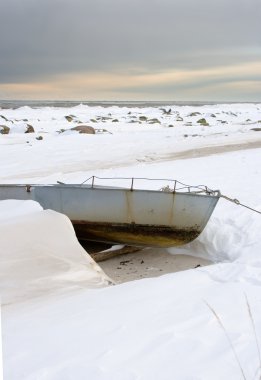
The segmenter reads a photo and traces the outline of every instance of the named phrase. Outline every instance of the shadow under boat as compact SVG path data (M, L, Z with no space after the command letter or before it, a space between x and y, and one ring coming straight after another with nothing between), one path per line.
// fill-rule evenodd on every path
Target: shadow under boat
M147 179L128 179L132 182L129 187L122 187L98 185L97 181L103 179L96 177L90 177L91 184L68 184L60 183L52 185L0 185L0 199L30 199L39 202L44 209L51 209L62 213L68 216L72 222L77 236L79 240L89 240L120 244L125 244L137 246L166 247L178 246L191 242L203 231L220 197L220 192L211 190L204 186L189 186L175 180L163 180L172 182L172 186L166 186L160 190L138 189L135 185L137 181Z

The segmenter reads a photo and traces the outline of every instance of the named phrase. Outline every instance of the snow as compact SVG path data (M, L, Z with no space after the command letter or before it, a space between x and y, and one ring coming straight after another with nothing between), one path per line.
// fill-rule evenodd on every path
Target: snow
M259 347L261 347L261 243L260 239L261 215L220 198L208 225L198 239L183 248L169 248L170 254L180 253L198 256L212 260L213 265L158 277L109 286L109 279L78 244L69 220L65 216L42 208L34 202L9 200L0 202L0 228L2 318L4 375L6 379L40 379L44 380L91 379L153 379L205 380L236 379L259 379L261 374ZM58 180L70 183L80 183L93 175L104 177L134 177L173 178L192 185L204 184L261 211L260 178L261 133L251 129L260 127L261 104L225 104L199 107L185 106L171 106L171 115L166 115L160 108L92 107L81 105L71 108L36 108L24 107L14 110L0 110L0 114L9 120L11 130L15 120L27 119L26 123L33 125L35 133L26 135L16 128L10 135L0 135L1 183L54 183ZM108 132L93 135L67 134L56 132L76 126L76 120ZM140 180L139 186L161 188L163 183ZM200 125L196 122L203 117L210 126ZM161 124L149 124L149 120L157 117ZM74 115L75 120L69 123L65 115ZM149 119L141 122L139 116L145 116ZM35 140L40 134L44 140ZM196 111L201 115L191 116Z
M0 210L5 215L10 212L7 219L0 222L1 231L0 248L1 255L0 260L1 264L0 279L2 291L1 298L2 305L9 305L52 294L66 292L78 289L97 287L106 285L111 282L98 266L79 244L77 240L70 220L65 216L51 210L42 210L38 203L31 201L8 200L0 202Z
M30 214L39 212L42 208L39 203L29 200L31 201L24 201L11 199L9 200L1 201L0 204L0 223L6 223L9 221L13 222L13 220L22 216L22 217Z
M3 119L2 123L9 126L11 133L16 127L17 120L24 120L34 127L35 133L12 133L0 137L0 160L6 164L1 167L1 183L21 182L21 180L36 181L44 183L65 179L78 181L86 179L86 171L93 176L94 171L132 165L136 167L143 164L164 159L169 160L172 155L189 150L207 147L252 143L260 140L259 133L251 129L260 127L261 115L260 105L247 104L243 105L205 106L199 107L177 106L172 108L172 115L164 115L160 108L140 108L112 107L104 108L100 107L78 106L70 109L62 108L48 108L32 109L28 107L24 107L14 110L0 110L0 114L6 118L8 122ZM111 133L98 133L94 135L64 134L63 130L68 131L80 122L90 125L96 129L105 129ZM209 113L215 113L216 117L207 118L209 126L200 125L197 121ZM69 115L75 116L72 121L68 122L65 117ZM149 124L151 119L158 119L160 123ZM146 116L149 121L140 121L140 116ZM201 112L196 117L188 115L194 112ZM177 114L184 120L177 122ZM43 136L43 140L35 140L38 136ZM221 123L229 120L229 124ZM188 121L193 125L187 126Z

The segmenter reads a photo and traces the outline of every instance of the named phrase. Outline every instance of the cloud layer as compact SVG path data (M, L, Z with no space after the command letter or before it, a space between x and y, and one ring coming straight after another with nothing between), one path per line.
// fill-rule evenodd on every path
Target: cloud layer
M261 92L257 85L261 79L258 64L261 60L261 4L259 0L136 0L3 0L0 6L0 98L42 98L62 99L71 98L100 99L149 99L176 99L180 98L193 100L208 96L215 98L214 93L218 87L218 100L231 96L231 100L259 100ZM240 89L247 90L247 99L244 94Z

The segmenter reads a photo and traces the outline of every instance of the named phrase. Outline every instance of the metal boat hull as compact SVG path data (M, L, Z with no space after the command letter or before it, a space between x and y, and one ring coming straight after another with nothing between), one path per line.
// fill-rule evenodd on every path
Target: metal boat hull
M122 243L131 245L144 246L170 247L185 244L195 239L202 231L206 225L217 203L219 196L181 192L168 192L144 190L134 190L117 188L84 186L78 185L34 185L30 186L20 185L0 185L0 199L31 199L40 203L44 209L52 209L68 216L73 223L78 239L104 241L114 243Z

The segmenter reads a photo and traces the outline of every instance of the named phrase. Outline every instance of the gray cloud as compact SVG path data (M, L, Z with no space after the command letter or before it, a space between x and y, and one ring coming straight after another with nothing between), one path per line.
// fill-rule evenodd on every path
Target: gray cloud
M259 0L130 0L2 0L0 7L1 20L0 25L0 83L31 81L58 74L91 71L144 70L149 71L173 68L201 68L234 63L260 60L261 54L261 5Z

